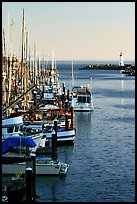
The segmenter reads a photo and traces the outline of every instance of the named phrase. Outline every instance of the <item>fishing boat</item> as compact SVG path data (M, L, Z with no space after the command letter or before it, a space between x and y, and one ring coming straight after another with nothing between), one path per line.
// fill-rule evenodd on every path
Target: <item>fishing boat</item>
M71 127L67 129L60 127L62 126L57 126L57 143L60 144L74 144L75 137L76 133L76 129L75 128L71 128ZM44 132L46 136L46 143L50 143L52 139L52 135L54 132L54 127L51 125L50 125L46 127L44 131Z
M23 120L21 115L19 116L11 117L3 116L2 119L2 139L4 139L10 136L17 136L21 135L22 131L21 131L23 127Z
M72 89L72 102L74 106L74 111L77 112L75 111L80 112L89 112L94 110L93 99L91 88L89 85L82 85L84 86L80 85L82 86L74 86Z
M34 142L34 141L31 136L26 137L22 136L11 136L7 138L2 141L2 154L4 155L8 153L9 153L12 157L14 152L15 154L17 153L21 154L22 150L24 149L21 148L25 146L26 147L32 148L38 145ZM18 147L19 147L20 152L19 150L19 152L15 152L17 146ZM12 151L11 149L12 147ZM29 151L28 149L27 151Z
M39 132L40 133L42 133L43 135L42 136L38 147L45 147L46 139L45 133L44 135L43 133L43 129L44 123L42 120L37 120L39 121L23 121L25 128L25 129L28 135L29 134L35 134Z
M66 175L69 166L68 165L68 164L61 162L57 160L53 160L52 158L41 157L40 159L40 157L36 159L36 175ZM31 166L30 162L23 162L21 163L8 164L3 164L2 167L2 173L7 174L15 174L16 172L20 172L24 173L26 168L27 167L31 167Z
M74 144L75 137L76 133L76 129L74 125L74 109L73 104L71 107L69 112L66 111L64 114L64 111L62 109L62 104L60 107L58 106L47 104L42 109L42 106L40 110L44 111L44 110L50 114L48 114L47 123L45 119L45 121L43 121L43 133L46 137L46 144L51 142L53 133L54 133L55 128L54 125L55 120L58 123L56 131L57 133L57 143L60 144ZM54 113L56 118L55 119L51 119L51 117L54 117Z
M92 94L92 84L91 85L91 86L87 85L75 85L74 74L74 69L73 58L72 61L72 85L71 100L74 107L74 111L77 112L89 112L93 110L94 110L93 99ZM92 78L91 77L91 82L92 82Z
M31 136L37 145L37 146L33 148L34 152L36 150L40 143L43 136L43 132L41 131L33 131L29 132L24 130L26 130L24 125L23 122L23 117L22 115L14 116L16 115L12 116L12 114L10 118L10 115L8 118L7 116L2 118L2 140L3 140L9 137L14 136L20 136L18 137L23 136Z
M17 160L14 163L10 162L2 164L2 173L5 174L16 174L16 172L20 172L25 173L25 169L28 167L34 168L33 163L32 161L31 163L31 158L32 156L35 157L35 154L32 154L30 150L28 149L26 153L26 156L28 153L29 157L29 158L27 162L21 162L21 158L25 160L25 156L24 152L20 151L19 152L14 152L13 148L11 151L11 147L14 148L19 147L20 150L21 150L23 146L29 146L27 147L32 148L37 145L36 144L31 137L20 137L16 136L16 137L11 136L3 141L2 144L2 157L9 161L11 157L11 160ZM65 175L67 172L69 166L65 163L61 162L57 160L57 157L53 159L54 158L46 157L36 157L35 168L36 168L35 173L37 175ZM20 158L20 163L19 161Z

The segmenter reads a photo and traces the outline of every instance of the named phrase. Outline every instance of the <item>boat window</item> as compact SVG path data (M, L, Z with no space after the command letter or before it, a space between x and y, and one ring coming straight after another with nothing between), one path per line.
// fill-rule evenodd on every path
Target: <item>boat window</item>
M83 102L86 103L86 97L83 97Z
M19 126L16 126L14 130L16 132L20 131L19 130Z
M8 133L13 133L13 131L14 127L8 127L7 130Z
M23 125L20 126L20 131L23 131Z
M78 102L84 102L82 100L82 96L78 96Z
M90 103L91 101L91 99L88 95L87 99L87 103Z

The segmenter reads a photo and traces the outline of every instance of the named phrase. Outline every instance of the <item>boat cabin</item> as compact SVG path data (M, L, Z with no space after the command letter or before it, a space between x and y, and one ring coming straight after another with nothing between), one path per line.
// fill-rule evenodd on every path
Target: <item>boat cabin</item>
M80 103L90 103L91 101L91 96L89 95L90 96L86 95L78 95L77 98L77 102Z

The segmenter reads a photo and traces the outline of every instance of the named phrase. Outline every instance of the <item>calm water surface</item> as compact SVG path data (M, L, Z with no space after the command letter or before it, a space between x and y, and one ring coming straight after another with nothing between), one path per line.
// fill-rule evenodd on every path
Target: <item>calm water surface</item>
M66 177L46 176L37 177L36 182L37 194L41 197L36 201L41 202L87 202L134 202L135 200L135 78L132 76L125 76L118 71L96 70L79 70L78 68L84 65L81 64L74 64L75 81L75 85L82 84L88 84L92 83L93 87L94 106L95 110L90 113L75 113L75 124L77 132L74 146L66 146L58 147L58 159L69 164L69 168ZM57 66L59 73L60 84L65 80L66 88L71 90L72 86L71 75L71 64Z

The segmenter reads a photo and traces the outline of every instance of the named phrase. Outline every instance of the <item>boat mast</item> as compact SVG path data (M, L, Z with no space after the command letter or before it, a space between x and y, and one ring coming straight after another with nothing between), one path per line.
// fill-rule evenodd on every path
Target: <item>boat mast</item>
M3 28L3 34L2 49L2 92L3 90L2 99L2 106L6 101L6 82L7 72L6 68L7 64L6 52L5 39L5 33Z
M54 49L52 51L52 63L50 71L50 85L53 85L54 83L54 65L55 67L54 60L55 60Z
M37 81L36 83L37 72L36 61L36 46L34 41L34 83L36 86Z
M91 92L92 90L92 77L90 78L91 82Z
M29 57L28 64L29 74L28 72L29 80L29 89L31 85L31 64L30 60L31 62L30 51L30 45L29 47Z
M23 9L23 16L22 29L22 51L21 64L21 76L22 84L21 82L22 87L21 91L23 95L23 89L24 85L23 81L24 83L23 75L24 77L24 7Z
M72 57L72 86L74 86L74 70L73 59L73 55Z
M25 27L25 31L24 36L25 34L24 38L25 36L24 49L25 58L24 67L24 93L27 93L26 92L28 88L29 87L27 83L28 81L28 63L27 65L28 56L27 58L28 52L28 34L26 26ZM27 95L25 94L24 97L24 112L26 110L27 106Z
M5 39L5 32L3 28L3 37L2 50L3 52L2 53L5 58L6 56L6 52Z
M10 104L11 92L11 75L12 71L11 73L12 67L12 49L11 51L12 47L12 41L13 29L13 25L14 23L12 18L11 21L11 22L9 26L9 31L8 36L9 34L8 38L9 36L9 51L8 55L9 53L8 58L8 72L9 76L8 74L9 81L8 86L8 104ZM10 114L8 109L8 116Z
M44 53L44 49L43 52L43 63L41 65L41 78L44 85L45 79L45 72L46 72L45 68L45 64Z
M54 48L52 51L52 71L54 68Z
M37 84L40 85L40 53L38 51L37 64Z
M27 39L28 41L27 37L25 24L24 15L24 7L23 9L23 15L22 30L22 53L21 64L21 68L22 84L22 94L26 93L27 88L26 85L26 79L27 81L26 77L26 73L27 75L26 71L26 67L27 53L26 49ZM24 111L26 110L26 103L27 103L26 99L27 99L26 95L24 95L23 105Z

